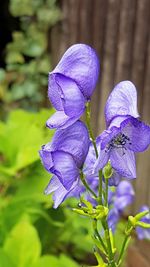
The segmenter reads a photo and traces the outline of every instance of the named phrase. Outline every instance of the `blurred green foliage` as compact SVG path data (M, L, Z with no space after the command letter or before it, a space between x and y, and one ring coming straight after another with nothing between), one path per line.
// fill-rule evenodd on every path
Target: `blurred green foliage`
M6 69L0 69L0 99L10 111L10 106L20 106L29 109L38 109L39 105L43 101L46 94L48 72L51 70L50 61L50 55L48 51L48 38L50 30L61 18L61 14L59 9L56 4L56 0L9 0L9 8L11 15L18 18L20 22L20 31L16 31L12 33L12 42L7 44L6 49L6 55L5 59L6 63Z

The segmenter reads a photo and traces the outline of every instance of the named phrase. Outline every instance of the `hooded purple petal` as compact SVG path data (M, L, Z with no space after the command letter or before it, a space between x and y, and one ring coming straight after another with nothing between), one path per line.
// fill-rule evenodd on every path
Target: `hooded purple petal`
M51 103L57 111L62 111L64 110L62 100L62 92L61 87L57 81L56 78L57 77L55 73L54 75L53 73L49 75L48 84L48 96L51 102Z
M78 167L81 167L84 162L88 152L90 142L88 132L86 127L83 122L79 121L78 121L66 129L62 130L57 130L54 136L52 141L51 148L52 151L56 151L57 150L66 152L71 154L73 157Z
M90 142L90 144L87 156L85 160L84 165L83 171L86 176L90 177L92 176L93 178L93 170L96 159L96 155L94 147L92 142Z
M147 149L150 144L150 127L137 119L131 117L121 123L121 132L128 136L130 142L127 142L126 147L131 150L135 152L142 152Z
M71 46L65 53L52 73L60 73L76 82L77 85L82 93L86 99L90 98L96 85L99 73L99 61L95 52L90 46L83 44L76 44L72 46Z
M124 150L124 148L115 148L117 149L112 149L110 153L110 159L112 167L118 172L121 176L133 179L134 178L136 178L136 168L134 152L133 152L129 150Z
M73 183L72 187L68 190L66 189L57 177L58 176L53 176L50 181L46 189L45 190L45 194L50 194L54 192L53 196L54 204L54 208L57 208L66 198L71 196L72 192L77 188L78 188L78 185L79 181L77 180Z
M129 81L123 81L118 84L115 87L109 96L105 107L105 113L106 123L108 127L110 123L114 117L118 116L122 116L130 115L136 118L139 117L138 111L137 108L137 94L136 89L133 83Z
M39 152L42 163L47 171L50 172L50 170L53 166L53 160L51 154L51 148L50 150L51 146L51 143L49 143L47 144L42 146L42 148Z
M53 129L55 128L64 129L70 126L75 122L76 122L78 118L76 117L71 117L71 118L64 113L64 111L58 111L56 112L47 120L46 125L48 128Z
M71 155L65 152L61 151L54 151L56 152L52 152L52 156L54 164L55 165L51 168L51 172L57 176L64 187L68 190L72 187L73 184L77 179L79 175L79 169L77 168L75 163Z
M107 153L106 150L101 148L102 147L102 143L100 135L97 140L98 144L98 157L95 163L93 168L93 172L96 173L106 165L109 159L110 155L109 150Z
M70 116L71 117L77 117L77 118L84 112L85 106L85 99L79 88L75 82L71 79L61 74L55 74L51 73L49 77L49 86L50 90L48 92L51 102L56 109L60 111L64 111L66 115Z

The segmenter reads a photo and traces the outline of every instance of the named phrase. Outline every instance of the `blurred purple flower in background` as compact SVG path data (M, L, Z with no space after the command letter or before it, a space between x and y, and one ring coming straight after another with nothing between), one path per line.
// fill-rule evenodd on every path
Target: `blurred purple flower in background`
M47 122L47 126L50 128L65 128L77 121L83 113L85 109L85 103L90 100L91 96L96 85L99 73L99 61L95 52L90 46L83 44L75 44L68 49L65 53L56 67L49 75L48 94L50 101L57 111Z
M147 229L140 227L136 227L136 232L139 239L149 239L150 241L150 228L148 229ZM149 211L149 214L148 214L141 219L140 221L145 223L150 224L150 213ZM139 211L140 212L141 212L149 210L150 211L150 210L148 206L144 205L144 207L143 205Z
M135 194L132 185L127 181L121 181L116 189L116 191L115 193L111 192L108 194L110 194L109 201L109 206L112 207L109 212L108 219L108 224L109 226L112 230L114 232L116 228L116 225L125 208L129 205L134 201L134 196Z
M106 123L108 127L97 139L97 141L99 144L99 156L97 161L95 165L95 172L103 168L110 159L112 167L124 177L131 178L136 178L136 174L135 157L134 152L142 152L147 149L150 143L150 127L137 119L138 115L137 108L137 99L136 90L133 84L129 81L125 81L118 84L114 89L110 95L106 103L105 112Z

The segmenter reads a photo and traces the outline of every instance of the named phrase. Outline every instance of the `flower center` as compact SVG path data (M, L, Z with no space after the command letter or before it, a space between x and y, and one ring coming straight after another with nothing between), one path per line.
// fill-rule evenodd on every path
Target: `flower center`
M125 151L124 150L128 149L124 146L127 144L127 143L131 145L130 138L124 134L123 133L119 133L118 135L111 139L111 140L106 147L105 153L106 152L107 152L113 148L121 148L125 149L123 150L123 154L125 154Z

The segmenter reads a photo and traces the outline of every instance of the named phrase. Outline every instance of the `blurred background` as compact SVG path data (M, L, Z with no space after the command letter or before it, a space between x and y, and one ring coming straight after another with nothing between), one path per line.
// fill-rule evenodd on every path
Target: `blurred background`
M122 80L131 80L136 86L138 93L138 107L141 117L146 123L150 123L150 0L144 0L17 0L1 0L0 17L0 144L0 267L64 267L68 266L73 267L95 263L91 254L92 250L91 229L88 221L72 213L69 207L75 204L75 200L70 200L56 211L52 209L52 199L43 195L43 191L49 180L49 175L44 171L39 159L38 152L41 145L51 140L53 132L45 128L45 122L53 112L47 97L47 79L48 73L57 63L65 51L70 45L80 42L88 44L95 48L100 59L101 70L98 84L92 99L92 122L95 135L100 133L105 127L103 110L108 96L114 85ZM137 166L138 178L133 183L136 193L135 203L126 211L136 213L142 204L150 205L150 150L137 156ZM150 260L148 253L149 243L145 241L138 242L130 247L128 259L124 266L148 267ZM119 248L122 241L122 221L117 234Z

